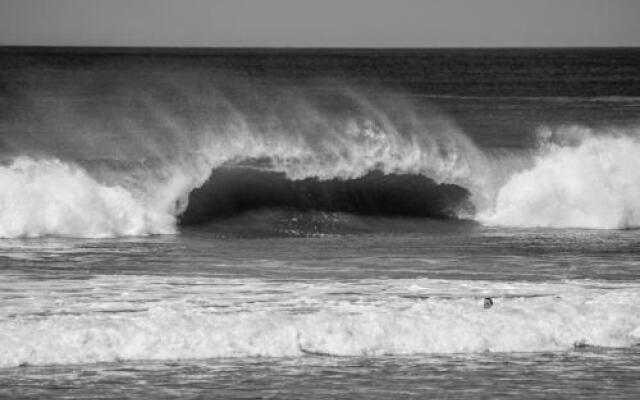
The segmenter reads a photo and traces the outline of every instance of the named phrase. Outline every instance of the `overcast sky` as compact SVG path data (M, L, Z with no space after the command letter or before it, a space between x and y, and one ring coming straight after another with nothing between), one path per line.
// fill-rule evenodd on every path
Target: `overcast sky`
M0 0L0 44L7 45L150 46L394 46L417 47L450 46L640 46L640 0L345 0Z

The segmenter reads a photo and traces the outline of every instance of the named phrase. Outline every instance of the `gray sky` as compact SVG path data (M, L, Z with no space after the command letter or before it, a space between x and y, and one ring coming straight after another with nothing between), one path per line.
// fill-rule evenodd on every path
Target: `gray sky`
M342 0L33 0L0 0L0 44L9 45L148 46L405 46L409 47L466 46L640 46L640 0Z

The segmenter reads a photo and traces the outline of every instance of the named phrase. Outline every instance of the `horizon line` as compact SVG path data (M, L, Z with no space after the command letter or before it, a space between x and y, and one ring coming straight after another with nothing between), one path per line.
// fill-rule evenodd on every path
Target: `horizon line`
M4 44L0 43L0 48L5 49L70 49L103 50L116 49L128 50L143 49L172 50L276 50L438 50L449 49L454 50L513 49L640 49L640 45L629 46L627 45L596 45L582 46L548 45L533 46L529 45L521 46L504 46L500 45L496 46L383 46L242 46L231 45L211 46L206 45L172 46L162 46L152 45L148 46L132 45L48 45L16 44Z

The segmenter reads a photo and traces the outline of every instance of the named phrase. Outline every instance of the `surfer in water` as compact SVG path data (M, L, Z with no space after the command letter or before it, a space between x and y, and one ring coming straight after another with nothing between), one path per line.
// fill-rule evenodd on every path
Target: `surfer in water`
M493 305L493 301L491 297L485 297L484 300L484 309L488 309L492 307Z

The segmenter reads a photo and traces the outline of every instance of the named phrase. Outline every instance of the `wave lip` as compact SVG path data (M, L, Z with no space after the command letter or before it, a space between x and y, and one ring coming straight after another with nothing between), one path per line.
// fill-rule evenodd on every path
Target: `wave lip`
M527 284L414 280L396 282L368 281L352 285L345 283L276 283L230 280L203 281L181 285L173 279L170 284L148 281L155 278L126 277L130 284L129 296L119 296L121 282L99 282L103 303L67 304L66 314L58 310L46 311L47 304L39 305L25 304L23 312L0 318L0 366L87 363L126 360L165 360L228 357L299 357L309 354L343 356L370 356L494 352L524 352L565 351L577 346L627 347L638 345L640 338L640 292L635 287L593 288L579 284ZM493 296L496 304L489 311L482 308L482 298L485 294ZM161 290L164 301L150 298L150 290ZM166 297L165 291L185 294L172 300ZM247 289L253 297L246 299Z

